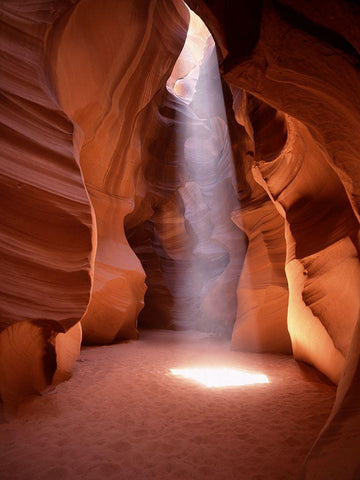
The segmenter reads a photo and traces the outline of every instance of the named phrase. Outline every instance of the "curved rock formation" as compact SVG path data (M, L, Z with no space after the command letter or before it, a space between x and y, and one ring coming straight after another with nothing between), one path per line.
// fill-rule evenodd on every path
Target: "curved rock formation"
M1 198L1 235L0 366L0 394L5 403L16 403L26 395L41 391L51 382L56 368L56 355L61 363L66 363L66 370L70 371L79 350L81 335L64 349L57 349L58 337L79 321L87 306L91 286L90 267L92 218L90 206L79 165L78 153L79 131L60 109L47 75L46 38L53 21L69 7L68 2L58 2L56 9L52 8L53 2L42 2L35 5L10 1L2 3L2 107L1 117L2 123Z
M359 432L358 379L356 374L359 363L358 329L353 326L360 323L359 306L358 226L353 215L359 216L359 178L358 157L360 136L353 134L359 130L360 115L359 50L359 30L360 8L353 2L331 1L325 12L322 2L296 2L292 0L265 2L257 1L248 6L240 2L227 2L215 1L210 4L199 0L188 0L188 4L204 19L215 38L223 54L222 69L227 82L254 95L278 111L285 112L298 120L285 119L288 128L290 123L290 138L284 146L283 162L279 166L275 151L285 139L281 121L275 129L277 138L269 164L259 154L256 179L267 189L288 222L286 231L287 249L287 273L290 288L289 311L289 325L296 354L319 367L335 381L339 381L338 400L332 416L309 457L304 474L306 478L337 478L337 471L345 478L354 478L359 472L358 451ZM332 454L336 451L338 463L332 477ZM261 138L257 137L258 152L264 154ZM297 173L288 168L287 155L291 165L298 168ZM353 208L353 214L347 202L345 190ZM320 227L329 229L329 239L326 231L320 232ZM340 299L334 306L334 295ZM352 348L348 347L353 333ZM296 149L301 153L297 160ZM278 166L285 170L276 172ZM326 176L317 179L314 175ZM321 449L326 444L327 452Z
M141 137L143 126L140 114L168 78L185 39L187 10L181 2L150 1L146 2L140 1L128 3L109 0L102 4L92 0L84 0L76 5L70 15L59 22L53 34L53 55L56 60L52 66L52 77L57 89L60 103L64 110L82 130L84 139L80 154L80 159L85 182L95 212L97 224L97 247L94 271L93 291L88 309L82 321L84 341L88 343L109 343L120 338L137 338L136 321L143 304L145 289L143 269L138 259L129 246L124 231L124 218L134 210L135 205L145 188L141 172ZM144 221L152 215L150 206L142 204L144 211L136 210ZM99 29L107 34L98 36Z
M336 454L337 466L333 478L351 478L359 473L357 444L359 428L359 221L360 81L360 9L356 2L329 0L325 12L321 1L303 2L292 0L256 0L252 2L187 0L189 5L205 20L217 43L228 106L232 92L237 128L229 112L214 110L223 101L220 87L208 103L209 84L219 73L209 62L215 58L215 48L198 20L191 35L192 45L173 69L185 40L190 15L181 0L137 0L130 2L87 0L31 3L5 0L2 4L2 29L3 159L1 163L2 221L2 295L0 299L0 395L5 402L14 403L68 377L81 345L81 318L86 343L108 343L120 338L135 338L137 317L144 303L145 276L139 257L148 275L147 308L141 317L142 324L205 328L230 335L237 311L231 346L245 350L287 352L293 349L296 358L313 364L339 385L335 407L304 468L304 478L330 478L329 455ZM236 159L237 186L231 178L231 146ZM242 210L235 208L237 188ZM230 126L231 144L227 134L226 119ZM178 306L186 303L187 315ZM225 308L220 308L220 299L226 300Z
M230 129L237 154L236 162L239 172L237 176L240 193L241 208L233 212L232 220L247 234L249 243L237 291L238 304L236 322L233 329L231 345L233 349L261 352L272 352L291 353L291 343L287 327L288 287L285 271L286 247L284 234L285 226L284 221L264 189L253 179L252 168L255 151L259 150L259 139L265 139L260 144L265 154L265 148L269 153L274 143L274 134L261 136L264 129L258 124L253 127L250 121L246 104L246 96L243 91L232 87L233 104L238 124L234 126L234 118L229 118ZM265 140L271 138L270 143Z
M248 105L250 119L253 126L255 142L255 157L254 176L267 192L286 221L286 237L287 251L286 270L290 293L288 315L288 325L295 357L313 364L335 382L339 381L360 308L356 294L360 289L360 266L357 250L358 223L341 182L326 160L326 156L304 126L290 117L281 117L271 108L265 106L254 98ZM263 130L270 132L273 140L265 149L261 142L257 149L256 137L265 138L262 134ZM341 297L337 291L340 278L343 286ZM282 142L282 152L278 154Z

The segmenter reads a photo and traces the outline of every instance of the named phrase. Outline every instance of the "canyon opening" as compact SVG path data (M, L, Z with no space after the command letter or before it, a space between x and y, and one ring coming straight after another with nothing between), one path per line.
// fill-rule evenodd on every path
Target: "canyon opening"
M6 479L191 479L238 480L339 479L360 479L360 273L359 252L360 10L356 2L283 0L246 2L234 0L87 0L2 1L2 111L1 207L0 386L0 477Z

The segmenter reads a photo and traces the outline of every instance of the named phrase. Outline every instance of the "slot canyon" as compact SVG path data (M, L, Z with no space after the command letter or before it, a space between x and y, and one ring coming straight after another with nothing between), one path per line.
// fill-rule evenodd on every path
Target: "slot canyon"
M360 480L360 3L354 0L43 0L1 0L1 181L0 410L0 477L5 480L75 479L168 480Z

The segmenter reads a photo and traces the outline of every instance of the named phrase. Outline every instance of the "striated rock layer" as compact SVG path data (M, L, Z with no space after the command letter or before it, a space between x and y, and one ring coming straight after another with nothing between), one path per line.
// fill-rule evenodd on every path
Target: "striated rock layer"
M88 343L109 343L117 339L137 337L136 323L137 317L143 306L145 289L143 268L127 241L124 230L124 218L134 211L138 197L143 198L145 187L141 169L142 130L147 126L143 124L141 113L168 78L185 39L188 13L182 2L149 1L121 2L109 0L100 4L94 0L85 0L78 3L70 14L59 23L53 33L54 40L52 74L61 106L80 128L84 136L80 159L86 186L95 211L97 226L97 248L94 269L94 284L91 298L86 314L82 320L84 341ZM143 202L141 210L137 209L136 213L143 222L153 214L150 205Z
M241 207L233 212L232 219L234 223L246 233L249 243L237 291L237 316L232 335L231 345L233 349L258 352L272 352L291 353L292 349L287 326L288 294L288 285L285 273L286 247L284 232L285 227L284 220L276 209L265 190L254 180L252 169L255 152L255 144L256 132L253 128L246 110L246 97L243 91L232 87L233 102L237 123L233 115L228 114L232 141L236 155L237 180ZM265 135L266 139L273 139L274 135Z
M227 111L241 210L237 205L229 167L230 147L224 110L220 115L211 107L221 101L216 93L209 102L209 80L219 73L209 63L216 53L197 23L190 48L175 65L186 36L189 14L181 0L94 1L26 2L2 2L2 122L3 144L0 177L2 198L0 332L0 393L5 403L13 403L69 376L81 343L81 318L85 343L104 343L137 336L136 321L144 302L145 275L140 258L148 275L147 307L140 320L147 325L206 326L224 333L232 333L232 348L256 351L293 352L296 358L312 364L339 385L333 412L309 455L303 471L303 478L353 478L359 474L358 445L360 435L359 390L359 314L360 310L359 221L360 81L360 8L353 2L329 1L325 12L323 2L273 1L235 2L188 0L213 32L219 52L228 108L231 90L236 121Z
M360 128L359 31L360 9L352 2L330 1L325 12L322 2L297 2L289 0L282 2L254 2L250 5L234 2L230 3L193 1L188 2L205 21L214 35L223 54L222 69L227 82L256 96L245 108L249 114L255 149L254 176L267 192L286 221L287 275L289 290L288 324L295 356L313 364L339 384L338 399L331 417L309 457L304 472L304 478L355 478L359 472L358 444L360 440L359 405L358 401L359 381L357 373L359 362L359 250L358 222L359 214L359 135L354 134Z
M2 5L1 30L2 42L1 93L2 97L1 126L2 141L0 170L1 194L1 242L0 353L0 394L5 403L17 403L26 395L39 392L52 382L55 371L58 379L69 374L80 348L81 330L78 323L87 306L91 287L90 266L92 217L90 205L81 174L78 155L79 131L60 108L47 74L46 38L53 23L71 4L59 1L54 9L53 2L26 3L6 0ZM77 334L64 333L76 323Z
M269 194L281 214L285 217L287 254L286 271L289 287L288 327L295 357L313 364L335 382L339 381L360 307L356 294L360 289L360 266L356 248L357 242L358 224L344 189L338 177L326 160L326 156L304 126L290 117L283 117L282 122L275 116L269 116L272 110L253 99L253 105L249 101L250 119L254 127L256 148L256 129L272 129L274 138L286 128L287 134L281 153L277 156L278 144L265 152L261 142L255 156L254 176ZM342 293L337 292L340 281L343 288ZM258 120L259 111L262 112L262 121ZM264 112L270 110L267 118Z

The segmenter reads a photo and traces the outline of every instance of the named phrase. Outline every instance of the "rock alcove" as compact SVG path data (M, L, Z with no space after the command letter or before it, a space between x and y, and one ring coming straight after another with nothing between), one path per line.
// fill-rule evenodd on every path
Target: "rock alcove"
M189 9L180 1L60 1L55 4L44 0L36 4L13 1L3 2L3 158L1 164L2 223L2 281L0 351L1 398L6 406L19 405L26 397L70 377L81 343L106 345L118 340L137 338L137 318L142 327L200 328L230 338L233 350L293 354L296 359L311 364L338 386L336 401L330 417L307 460L308 478L317 478L328 461L335 476L340 469L350 479L360 472L356 457L359 445L359 227L359 73L359 8L354 2L315 2L232 2L189 0L187 5L202 18L214 37L216 48L194 16L192 52L184 50L190 19ZM211 169L198 154L198 142L206 149L206 160L217 159ZM205 98L216 77L224 90L212 91L211 103ZM229 155L233 157L235 180L230 176ZM216 55L220 64L221 81L214 60ZM213 109L225 102L221 114ZM195 259L197 272L189 261Z

